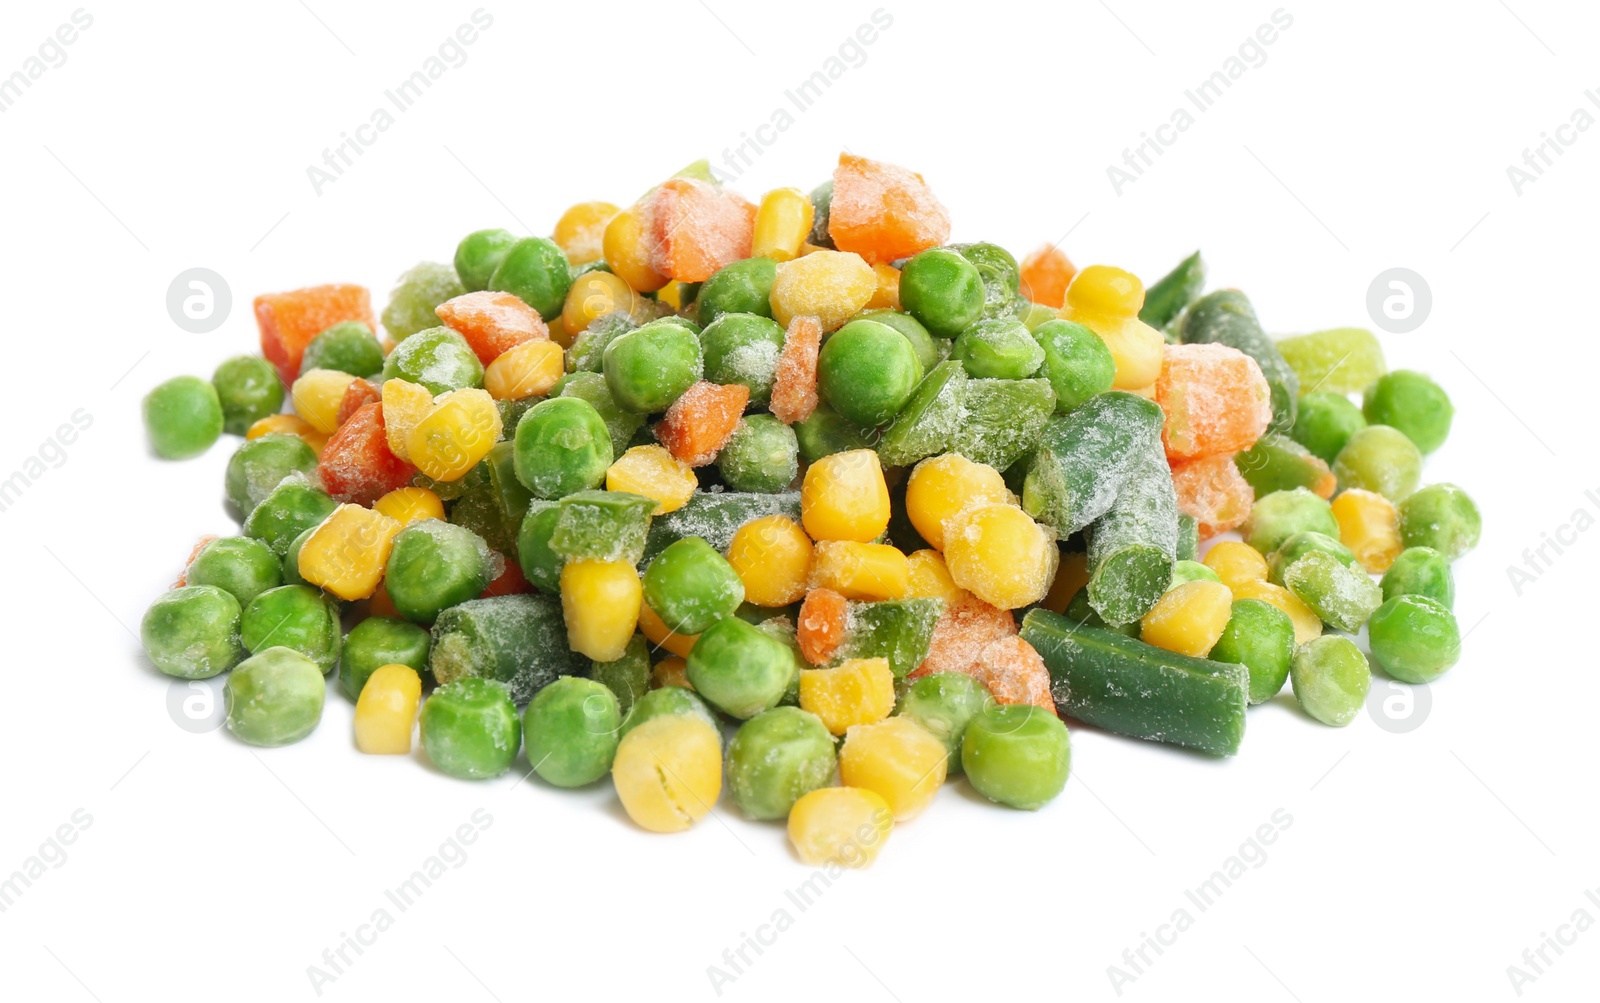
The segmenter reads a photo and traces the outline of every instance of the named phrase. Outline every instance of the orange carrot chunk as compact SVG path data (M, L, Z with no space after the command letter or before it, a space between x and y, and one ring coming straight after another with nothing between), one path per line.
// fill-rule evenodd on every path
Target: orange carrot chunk
M332 284L255 297L254 305L263 355L277 367L286 386L298 377L302 357L306 347L315 336L335 324L347 321L359 321L375 331L378 325L372 312L368 290L362 286L346 284Z
M664 419L656 426L655 433L658 440L679 461L696 467L710 464L735 430L749 400L749 388L739 384L722 385L703 380L694 384L667 409Z

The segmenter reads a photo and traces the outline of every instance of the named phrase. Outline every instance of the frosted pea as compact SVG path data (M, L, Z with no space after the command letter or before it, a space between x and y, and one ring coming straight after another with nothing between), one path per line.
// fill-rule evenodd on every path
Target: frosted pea
M1342 489L1359 488L1374 491L1398 504L1415 490L1420 479L1422 456L1416 445L1402 432L1387 425L1369 425L1350 436L1331 467Z
M240 605L232 595L220 588L207 585L192 585L171 590L152 603L141 621L141 640L151 661L163 673L185 679L198 679L212 677L232 667L247 654L240 640Z
M604 684L591 679L563 676L543 687L529 702L523 715L523 734L529 761L542 779L558 787L579 787L604 777L610 768L620 739L621 712L616 696Z
M705 379L722 385L739 384L750 389L750 403L760 405L769 401L778 357L785 338L785 330L769 318L752 313L722 313L701 332L700 341L703 353Z
M419 729L423 748L431 762L445 774L462 779L488 779L505 773L514 761L521 745L522 725L507 687L498 681L480 678L464 678L437 688L424 703L419 718Z
M1439 483L1419 489L1398 505L1399 526L1403 544L1407 547L1430 547L1448 560L1453 561L1477 545L1481 532L1481 517L1477 506L1465 491L1453 484Z
M248 603L263 592L283 584L282 563L270 547L258 540L240 536L221 538L208 543L195 555L184 575L188 585L213 585L230 593L242 605Z
M143 401L143 416L151 447L157 456L167 459L186 459L203 453L220 437L224 428L224 412L217 393L210 382L194 376L179 376L166 381L150 391Z
M742 724L727 746L726 780L733 799L744 813L755 820L785 818L796 801L810 791L829 784L835 771L836 759L832 737L818 716L795 707L776 707L756 715Z
M396 342L403 342L418 332L438 325L435 307L467 291L451 265L423 261L402 274L393 290L381 318L384 327Z
M271 647L286 647L296 651L315 662L323 673L330 672L339 661L342 639L338 605L316 589L305 585L285 585L262 593L244 607L240 627L242 644L254 654Z
M320 721L327 688L320 667L304 655L287 647L268 647L242 662L232 672L225 685L226 722L229 729L240 740L252 745L268 747L287 745L301 740L314 731Z
M1317 721L1341 728L1351 722L1364 704L1371 686L1371 674L1366 658L1349 638L1339 635L1323 635L1301 646L1294 656L1290 676L1294 693L1302 708Z
M1460 655L1461 640L1456 618L1445 606L1424 596L1402 595L1388 600L1374 613L1368 623L1369 641L1373 659L1388 674L1401 681L1411 683L1425 683L1433 681L1455 664Z

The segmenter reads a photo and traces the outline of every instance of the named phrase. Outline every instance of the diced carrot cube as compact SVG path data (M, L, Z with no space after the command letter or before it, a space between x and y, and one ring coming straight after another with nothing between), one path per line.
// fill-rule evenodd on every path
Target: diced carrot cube
M1015 618L1011 611L997 608L975 597L971 597L946 607L935 625L924 661L908 675L909 679L936 672L956 671L979 677L979 662L985 650L994 642L1018 634Z
M1043 659L1027 641L1019 636L998 638L983 649L978 659L976 676L986 685L997 702L1003 704L1031 704L1056 715L1057 711L1051 692L1051 679Z
M1044 245L1024 258L1020 266L1020 294L1032 303L1059 309L1064 305L1066 290L1077 270L1064 252L1054 245Z
M1247 520L1254 502L1254 491L1236 467L1233 456L1213 456L1176 464L1173 468L1173 479L1179 511L1197 519L1199 535L1204 539L1237 527Z
M1235 348L1219 344L1165 345L1162 366L1155 387L1155 399L1165 414L1162 437L1168 458L1174 462L1239 452L1252 446L1269 425L1272 415L1269 384L1256 361Z
M359 321L376 331L378 324L372 312L368 290L362 286L347 284L332 284L255 297L254 305L263 355L277 367L286 386L298 377L302 357L306 347L315 336L335 324L347 321Z
M478 598L488 598L505 595L531 593L535 591L532 585L524 576L517 561L512 559L505 559L503 572L490 583Z
M682 282L699 282L709 278L722 267L750 256L757 206L732 191L711 183L687 178L674 178L662 184L651 197L647 214L653 237L652 267L659 273Z
M342 425L364 405L381 402L381 393L375 384L363 378L357 378L347 386L338 408L336 419L337 425Z
M786 425L803 421L811 415L818 404L817 381L817 368L822 327L818 318L810 316L797 316L790 321L775 369L770 405L771 413Z
M213 534L207 534L198 538L185 561L178 577L170 587L174 589L184 587L188 584L187 576L188 570L201 551L210 543L219 538Z
M834 186L829 216L829 234L838 250L855 252L871 263L892 261L947 242L951 225L947 211L918 174L894 165L842 153L833 176Z
M845 598L839 593L827 588L817 588L808 592L799 612L796 637L802 656L812 665L826 665L844 639L847 605Z
M413 465L395 456L388 447L381 403L371 403L360 408L330 437L320 456L319 474L325 488L336 500L370 506L377 498L410 482L417 470Z
M656 437L676 459L691 466L703 466L712 462L722 447L733 434L749 400L749 388L740 384L722 385L702 380L692 386L668 408L663 419L655 429Z
M487 366L507 350L523 342L549 339L549 330L537 311L510 292L476 291L452 298L434 309L441 322L464 337L483 365Z

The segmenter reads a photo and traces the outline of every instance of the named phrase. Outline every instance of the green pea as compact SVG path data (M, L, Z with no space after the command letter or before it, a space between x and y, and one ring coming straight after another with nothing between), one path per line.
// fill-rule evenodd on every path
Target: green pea
M208 542L195 556L185 573L188 585L212 585L227 591L242 605L247 604L259 594L283 584L282 563L270 547L260 541L246 537L227 537Z
M856 320L846 324L826 340L819 354L817 385L819 394L843 416L861 426L875 427L888 421L908 400L923 377L922 368L909 342L897 331L876 321Z
M211 379L224 415L224 432L242 436L256 422L280 411L285 397L284 387L274 366L262 357L248 355L235 357L220 363Z
M1264 703L1277 695L1288 678L1295 650L1294 622L1280 609L1264 601L1253 599L1239 599L1232 602L1229 622L1207 657L1210 661L1243 664L1249 672L1248 700L1252 704Z
M716 461L718 470L729 487L739 491L776 493L785 489L799 473L799 459L797 437L791 428L769 414L753 414L741 419L733 434L717 455Z
M747 816L756 820L785 819L796 801L808 792L829 784L835 771L836 757L832 737L818 716L795 707L774 707L744 721L727 746L725 779L734 801Z
M1346 395L1325 392L1314 392L1299 398L1297 417L1289 432L1290 437L1326 463L1332 464L1351 437L1367 425L1367 420L1360 410Z
M575 373L565 377L557 391L554 387L549 397L572 397L586 401L593 407L604 423L612 444L613 456L619 456L626 451L635 435L645 427L645 416L623 410L616 402L603 376L597 371Z
M1313 718L1327 725L1341 727L1351 722L1364 704L1371 686L1371 674L1366 658L1350 638L1340 635L1322 635L1301 646L1294 655L1290 675L1293 691L1302 708Z
M1070 741L1067 728L1058 717L1040 708L1028 704L994 705L985 708L970 720L962 737L961 754L963 768L974 789L992 801L1019 809L1037 810L1055 798L1065 788L1070 768Z
M602 371L604 353L611 341L638 326L630 313L625 310L617 310L596 318L582 331L576 333L567 354L566 364L569 371L598 373ZM551 397L559 391L552 388Z
M777 705L787 689L795 669L795 660L789 645L769 633L734 616L725 616L702 631L687 660L687 675L696 692L711 705L735 718L746 719Z
M1475 547L1481 535L1481 516L1476 505L1466 492L1454 484L1440 483L1423 487L1398 504L1399 527L1403 543L1407 547L1428 547L1440 553L1446 560L1453 561Z
M436 307L467 292L452 265L423 261L401 275L380 318L384 327L396 342L402 342L419 332L437 325Z
M301 376L314 369L335 370L359 377L369 377L381 372L386 358L374 333L363 322L347 321L332 326L318 334L306 347L299 371Z
M286 585L263 592L243 608L240 624L241 642L253 655L271 647L288 647L302 654L317 664L323 673L330 672L339 661L342 637L338 604L314 588L304 585Z
M1301 531L1288 538L1268 557L1269 579L1273 584L1283 585L1283 572L1290 565L1311 551L1321 551L1337 558L1339 562L1355 570L1362 570L1361 565L1351 550L1338 540L1321 532L1311 531Z
M230 458L225 475L225 496L243 519L286 478L297 473L310 477L316 472L318 465L317 453L297 436L280 433L271 433L242 443Z
M737 261L722 268L703 283L696 298L700 321L708 327L726 314L748 314L771 318L770 294L776 277L777 261L763 256L758 256Z
M550 542L561 514L560 506L554 502L537 500L531 503L519 530L516 548L520 566L525 576L539 591L552 595L558 595L561 570L565 562L565 557L551 549Z
M454 255L454 267L465 289L470 292L486 290L494 273L518 238L506 229L492 228L472 232L460 241Z
M356 700L373 672L387 663L407 665L427 679L431 635L426 629L401 619L373 616L362 620L345 636L340 667L340 681L346 695L352 700Z
M1381 583L1382 594L1385 601L1403 595L1420 595L1436 601L1448 609L1453 607L1455 588L1450 562L1445 556L1432 548L1419 546L1403 550L1383 576Z
M688 537L670 544L651 562L643 577L644 600L673 630L685 635L700 634L719 620L732 615L744 598L744 583L725 558L700 537Z
M325 492L315 487L303 476L290 475L251 510L243 525L244 535L262 540L277 554L283 554L296 537L319 524L337 507L337 503Z
M956 338L950 358L961 361L969 375L980 378L1023 379L1032 376L1044 361L1045 351L1020 321L997 319L979 321L966 329Z
M240 740L255 746L274 747L295 743L309 735L320 722L327 688L320 667L304 655L288 647L274 646L262 650L239 664L226 681L224 691L228 728Z
M702 376L703 366L700 343L695 333L680 325L666 320L657 320L623 334L609 344L604 353L603 370L607 385L618 405L625 410L639 415L663 411Z
M1368 623L1369 644L1373 660L1394 679L1409 683L1428 683L1439 677L1456 663L1460 657L1461 640L1457 621L1449 609L1433 599L1416 595L1401 595L1386 601L1372 616Z
M516 478L538 499L556 499L577 491L595 488L601 484L613 459L612 437L598 411L586 400L576 397L561 397L543 401L528 411L519 423L514 438L514 467Z
M417 332L395 347L384 362L382 375L385 380L397 378L422 385L435 395L457 389L482 387L483 367L476 354L461 335L447 327L439 326Z
M394 538L385 571L386 588L395 608L403 617L416 623L432 623L441 611L478 596L490 583L490 550L483 539L468 529L436 519L426 519L409 524Z
M902 269L900 291L902 307L924 325L931 335L952 339L981 317L985 302L986 290L980 271L956 250L939 247L923 251L911 258Z
M769 402L778 357L785 339L784 329L770 318L751 313L721 313L700 333L704 364L704 378L718 384L738 384L749 387L751 403L760 405Z
M1411 439L1423 455L1433 452L1447 439L1452 423L1454 408L1447 394L1438 384L1425 374L1408 370L1395 370L1378 378L1364 393L1362 409L1367 422L1394 427Z
M622 716L616 696L603 684L594 680L564 675L540 689L528 703L523 715L523 731L528 760L541 778L557 787L570 788L587 785L605 776L610 769L618 744Z
M1338 479L1341 489L1357 488L1374 491L1397 503L1409 496L1416 488L1420 479L1422 458L1419 450L1408 436L1387 425L1369 425L1352 435L1335 459L1331 469Z
M647 721L661 716L681 714L697 717L712 727L720 738L721 734L717 719L701 698L695 692L683 687L673 685L647 691L637 698L619 730L619 740L634 728Z
M963 672L935 672L913 680L900 700L896 713L913 719L945 744L948 757L947 768L950 773L961 773L961 742L970 721L994 702L989 690L982 682Z
M616 698L620 712L625 718L629 715L636 701L648 691L651 679L651 669L648 641L640 634L635 634L620 658L609 662L591 661L590 677L610 689Z
M152 449L160 457L166 459L186 459L203 453L221 436L224 426L224 412L217 392L210 382L194 376L179 376L166 381L149 392L143 400L143 418Z
M1246 542L1264 555L1273 553L1289 538L1302 531L1314 531L1336 539L1339 534L1338 524L1327 501L1304 487L1291 490L1272 492L1256 500L1243 532Z
M1174 562L1172 578L1168 590L1187 583L1200 580L1220 582L1220 578L1214 570L1204 564L1193 560L1185 559Z
M1115 373L1114 360L1106 343L1088 327L1072 321L1053 319L1037 326L1032 333L1044 352L1042 375L1048 378L1056 395L1055 412L1065 414L1094 396L1111 390Z
M1335 555L1322 550L1310 550L1282 570L1283 585L1292 592L1325 622L1341 630L1353 633L1359 630L1382 601L1381 589L1363 568L1346 564Z
M514 762L521 744L521 723L507 686L499 681L469 676L439 687L424 701L419 720L421 744L430 761L445 774L461 779L485 779L503 775Z
M509 442L514 434L517 425L523 415L539 402L540 398L529 397L518 400L498 400L494 402L501 419L501 436L499 441L503 443Z
M283 571L283 580L281 584L304 585L309 584L299 572L298 563L301 550L304 544L316 530L317 526L311 526L303 531L294 538L286 549L281 560L281 564Z
M1020 291L1020 266L1013 255L998 245L987 241L948 245L976 266L985 279L1014 294Z
M809 240L813 245L830 249L836 249L830 233L829 224L834 185L831 179L821 184L810 193L814 211L814 223Z
M937 343L924 326L908 313L888 308L864 310L851 320L872 320L894 329L902 334L910 344L925 372L942 361L949 344L942 339Z
M241 607L233 595L216 586L192 584L172 590L158 598L148 609L141 622L141 641L153 664L163 673L185 679L209 678L231 668L247 654L240 640Z
M570 265L564 252L552 241L543 237L528 237L517 241L509 247L490 278L488 289L495 291L505 291L516 295L546 319L560 316L571 282Z
M862 448L872 448L876 443L876 435L872 429L864 429L853 423L824 402L819 402L812 414L802 421L791 426L796 435L800 456L809 464L827 455Z

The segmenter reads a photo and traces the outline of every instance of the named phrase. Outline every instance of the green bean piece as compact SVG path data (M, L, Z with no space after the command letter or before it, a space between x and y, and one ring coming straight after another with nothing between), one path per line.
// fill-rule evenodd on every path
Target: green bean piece
M1052 416L1055 400L1049 381L1044 379L988 379L970 378L962 387L962 421L957 427L951 449L972 460L1004 470L1021 460L1039 443L1041 434Z
M1087 550L1090 579L1085 588L1090 605L1110 624L1124 624L1141 618L1165 592L1172 579L1177 543L1177 519L1176 498L1169 470L1159 444L1147 449L1139 460L1140 466L1131 471L1110 508L1087 528Z
M558 502L559 512L548 542L551 551L568 561L584 560L637 562L642 556L653 511L657 504L654 499L628 492L599 490L587 490L569 494Z
M1059 540L1078 532L1109 510L1131 472L1152 449L1158 449L1165 415L1153 401L1118 390L1097 395L1068 414L1052 418L1046 423L1026 476L1021 504L1028 514L1054 528Z
M1139 313L1139 320L1161 331L1174 321L1203 292L1206 276L1206 268L1198 250L1184 259L1167 274L1147 287L1144 302Z
M1249 449L1235 455L1235 465L1258 497L1278 491L1306 488L1315 492L1321 487L1326 494L1332 491L1335 480L1327 464L1289 436L1268 431Z
M792 491L775 494L732 491L712 492L698 491L681 509L653 519L640 565L648 565L671 544L686 538L700 537L717 551L725 552L738 528L750 521L772 515L783 515L798 522L800 518L799 491Z
M921 459L949 450L955 442L965 418L965 389L968 379L965 368L958 360L940 362L929 371L886 429L876 448L885 467L913 465ZM872 446L871 436L839 417L847 433L837 444L844 448L830 448L827 453ZM806 448L806 427L818 419L815 411L812 416L796 427L801 436L801 451L810 463L828 454ZM830 416L838 417L830 408Z
M429 665L440 684L468 678L489 678L505 685L514 703L522 704L559 676L579 673L588 667L589 661L569 650L560 600L546 595L514 594L468 600L442 611L433 626Z

